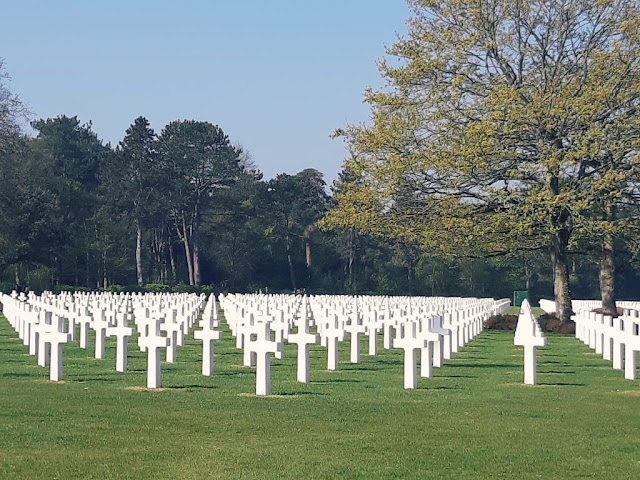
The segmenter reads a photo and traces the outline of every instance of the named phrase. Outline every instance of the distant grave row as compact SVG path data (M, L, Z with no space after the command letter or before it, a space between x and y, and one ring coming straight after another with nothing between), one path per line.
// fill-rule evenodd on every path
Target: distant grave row
M384 349L396 348L404 350L404 388L416 389L419 353L419 375L430 378L433 367L438 367L483 330L483 323L489 316L503 312L510 305L508 300L449 297L303 296L285 295L229 295L219 296L219 302L237 347L243 351L243 365L256 367L256 395L270 395L270 357L283 358L284 342L297 345L297 381L305 383L310 381L309 346L320 343L327 351L327 370L338 369L338 344L350 336L350 363L360 363L360 337L368 336L368 355L377 355L378 339L382 334ZM105 337L116 337L116 371L127 371L128 339L136 335L139 349L147 354L147 388L153 389L161 386L161 356L164 351L167 364L175 362L177 348L183 345L185 336L192 335L203 342L202 374L208 376L214 373L214 343L222 337L216 297L191 294L145 294L69 293L56 295L46 292L42 295L0 295L4 315L41 366L50 365L50 380L61 381L63 370L63 345L77 340L81 348L88 348L89 331L95 334L95 358L103 360ZM200 328L192 331L197 322Z

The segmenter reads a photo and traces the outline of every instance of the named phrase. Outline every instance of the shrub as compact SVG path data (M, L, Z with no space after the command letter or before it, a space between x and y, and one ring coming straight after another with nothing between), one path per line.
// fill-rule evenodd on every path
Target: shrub
M515 331L516 326L518 317L514 315L494 315L485 321L484 325L486 329L493 330L502 330Z
M200 288L200 293L205 294L208 298L213 292L214 294L214 287L210 285L205 285Z
M171 287L169 285L153 283L149 283L151 284L146 284L144 287L144 291L150 293L164 293L169 292L171 291Z
M566 334L575 334L575 325L572 321L568 324L564 324L557 318L551 314L543 314L538 320L540 327L543 332L548 332Z
M14 284L11 282L0 282L0 292L4 293L5 294L10 294L14 288Z

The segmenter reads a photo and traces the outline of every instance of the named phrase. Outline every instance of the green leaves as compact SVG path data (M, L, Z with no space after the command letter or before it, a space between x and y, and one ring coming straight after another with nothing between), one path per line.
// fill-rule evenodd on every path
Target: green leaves
M353 187L341 186L342 193L336 196L337 208L326 217L324 226L357 228L373 233L420 239L422 246L434 252L476 255L539 248L560 230L583 234L584 226L598 218L603 204L632 200L629 186L637 180L637 168L633 168L640 141L636 104L640 101L640 62L634 54L640 46L629 25L638 25L638 8L631 2L496 2L450 1L438 2L413 1L408 35L387 50L394 60L381 62L381 72L390 85L382 92L367 91L365 99L371 105L372 124L346 127L340 130L349 145L351 158L346 164L356 178ZM498 240L492 231L512 231L513 235Z

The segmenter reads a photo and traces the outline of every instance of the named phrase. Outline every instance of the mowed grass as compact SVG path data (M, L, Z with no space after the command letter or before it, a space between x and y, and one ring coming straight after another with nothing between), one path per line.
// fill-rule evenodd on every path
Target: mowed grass
M520 307L514 306L512 306L508 308L502 313L505 315L516 315L516 316L520 314ZM533 313L535 317L540 317L540 316L545 314L544 310L540 309L542 308L532 306L532 313Z
M380 349L379 356L367 357L364 337L361 364L348 363L348 342L341 343L339 371L326 372L326 353L318 346L312 349L311 384L295 382L295 346L287 345L283 360L272 359L273 397L255 398L255 369L242 367L242 358L225 326L225 338L215 344L215 371L212 377L200 376L201 344L190 337L178 351L178 363L163 365L163 390L144 390L146 358L131 340L128 373L116 373L114 339L108 340L105 360L94 360L92 350L81 350L75 342L64 348L64 383L48 382L48 368L39 367L4 318L0 318L0 478L226 478L518 478L574 478L625 479L640 478L640 383L623 379L622 374L571 336L548 335L548 347L539 351L539 386L522 386L522 350L514 346L512 333L484 331L428 379L421 378L415 391L403 391L402 351Z

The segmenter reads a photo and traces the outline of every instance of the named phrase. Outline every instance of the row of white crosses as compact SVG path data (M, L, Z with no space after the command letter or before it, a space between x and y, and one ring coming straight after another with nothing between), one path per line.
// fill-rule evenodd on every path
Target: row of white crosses
M166 362L175 362L177 346L182 345L183 339L198 317L204 298L193 295L162 294L156 295L117 295L101 293L85 293L65 294L58 296L46 292L40 298L32 293L27 297L23 295L0 296L5 315L24 343L29 346L29 353L37 356L39 365L44 366L50 363L50 380L57 381L62 380L62 346L75 339L76 325L80 326L79 346L84 349L88 348L89 330L95 330L95 359L104 359L105 336L116 336L116 371L121 372L127 371L128 339L136 333L129 323L135 317L139 332L138 343L140 350L148 353L147 388L158 388L161 384L160 356L162 348L166 349ZM167 332L167 336L162 336L162 331Z
M369 355L377 354L377 335L382 331L384 348L402 348L405 352L405 388L416 388L416 351L421 350L421 377L431 377L433 366L438 367L481 331L483 319L492 314L498 313L508 306L508 300L410 297L360 297L332 296L304 297L284 295L228 295L220 298L230 328L236 339L236 346L243 349L244 366L256 365L256 395L270 394L270 355L282 358L284 341L298 345L297 380L304 383L310 381L309 346L320 342L327 350L327 370L338 369L338 344L350 335L350 362L360 362L360 336L369 335ZM96 358L104 358L104 336L117 337L116 371L127 371L127 340L136 333L128 323L135 318L139 335L137 346L148 355L147 388L158 388L161 384L161 351L166 349L166 362L176 361L176 347L180 346L196 320L203 304L203 297L179 298L168 294L152 295L70 294L57 296L47 293L40 297L12 299L7 316L16 318L12 311L43 309L44 322L28 320L18 330L32 329L35 333L45 324L47 334L57 331L61 339L44 342L43 352L55 344L61 362L61 345L73 339L76 324L80 324L80 346L87 349L89 328L96 332ZM212 295L204 308L200 327L193 336L203 341L202 374L213 374L214 358L213 342L221 338L215 300ZM16 317L30 319L41 317L27 314Z
M583 310L589 311L602 308L602 302L599 300L572 300L572 311L577 312ZM556 309L555 301L547 299L540 299L539 305L542 310L549 314L554 314ZM615 305L619 308L633 310L640 310L640 302L636 301L617 301Z
M15 293L11 296L0 294L0 302L3 306L3 313L24 344L29 347L29 354L36 356L38 365L43 367L50 366L50 373L49 377L51 381L61 381L63 372L62 346L71 340L70 334L65 332L65 318L55 313L41 309L27 303L23 294L19 298Z
M323 296L300 297L283 295L223 295L219 299L232 334L236 339L236 347L243 350L243 364L251 367L256 356L256 395L270 394L270 353L281 359L284 341L297 344L297 378L299 382L309 382L309 346L319 342L327 349L327 370L338 370L338 344L350 335L350 363L360 363L360 335L368 335L369 356L377 353L377 335L382 331L384 348L399 348L405 350L405 389L415 389L417 385L417 350L421 352L420 376L430 377L434 366L442 366L443 359L448 359L482 330L483 322L490 315L500 313L509 306L509 300L411 297L369 297ZM317 333L310 332L312 327L316 327ZM294 327L298 333L291 333Z
M576 306L587 308L579 308L571 318L576 324L575 334L577 338L603 356L605 360L612 361L613 369L624 370L625 379L636 380L637 355L640 350L640 309L623 308L623 314L617 317L594 312L590 305L578 303Z
M537 370L536 365L536 352L537 348L546 346L546 340L540 328L539 324L532 311L528 300L524 299L521 306L521 310L518 319L514 336L514 345L523 347L524 353L524 383L530 385L536 385L536 374Z

